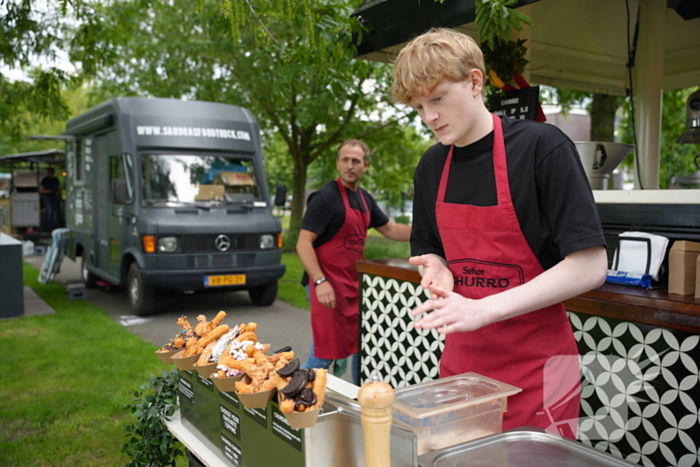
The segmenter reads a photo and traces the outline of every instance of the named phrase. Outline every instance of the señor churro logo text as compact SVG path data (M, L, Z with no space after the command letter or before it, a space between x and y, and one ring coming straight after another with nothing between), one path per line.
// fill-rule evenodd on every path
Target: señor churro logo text
M463 267L462 272L463 275L454 275L454 281L455 285L467 287L496 288L501 288L505 289L510 287L510 280L507 278L482 277L485 275L486 271L479 269Z
M345 249L356 251L360 253L364 251L365 237L357 234L349 234L344 237L343 241Z
M523 283L523 274L522 270L519 266L499 263L488 262L471 259L450 261L450 268L453 273L455 286L486 289L508 289L512 287Z

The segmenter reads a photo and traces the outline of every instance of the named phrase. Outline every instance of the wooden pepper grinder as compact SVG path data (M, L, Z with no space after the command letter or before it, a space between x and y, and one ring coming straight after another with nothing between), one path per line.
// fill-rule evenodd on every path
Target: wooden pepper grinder
M389 384L378 381L375 375L370 382L363 385L358 393L358 400L361 406L361 419L364 436L365 450L365 467L390 467L391 463L390 446L390 435L392 423L392 405L395 399L394 391Z

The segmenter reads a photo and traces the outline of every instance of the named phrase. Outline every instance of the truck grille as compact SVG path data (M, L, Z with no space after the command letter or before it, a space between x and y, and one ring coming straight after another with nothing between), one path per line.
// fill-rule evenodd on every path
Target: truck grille
M215 241L219 234L212 234L210 235L186 235L181 237L181 252L186 253L211 252L219 252L215 245ZM227 235L231 244L227 251L246 250L258 250L258 234L249 234L247 235Z
M256 253L240 253L238 254L216 254L210 255L206 254L198 255L187 255L186 258L188 268L220 268L254 266L256 258Z

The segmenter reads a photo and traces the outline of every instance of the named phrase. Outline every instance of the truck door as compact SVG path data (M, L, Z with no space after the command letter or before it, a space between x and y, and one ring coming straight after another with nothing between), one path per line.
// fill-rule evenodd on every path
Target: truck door
M96 266L104 271L116 281L119 281L119 264L121 253L122 225L121 211L123 207L114 205L111 201L111 179L115 177L115 165L119 168L119 157L117 131L112 131L95 138L94 149L96 154L95 161L95 206Z

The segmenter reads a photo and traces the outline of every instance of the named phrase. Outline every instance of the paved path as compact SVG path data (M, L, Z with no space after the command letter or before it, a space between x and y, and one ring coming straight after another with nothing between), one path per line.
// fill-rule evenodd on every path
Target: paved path
M258 307L253 305L246 292L236 292L224 294L173 294L159 296L161 311L152 316L144 318L135 316L130 311L125 291L121 288L110 292L97 289L88 289L87 298L107 313L133 333L156 345L163 345L180 330L175 321L184 314L194 325L197 315L203 314L210 320L222 309L228 314L223 322L232 326L238 323L254 321L258 323L258 334L261 342L270 343L272 351L290 345L302 362L307 358L311 336L310 313L278 300L270 307ZM65 284L82 283L79 264L66 257L55 280ZM25 256L23 260L40 270L44 256Z

